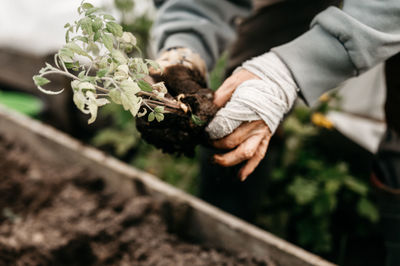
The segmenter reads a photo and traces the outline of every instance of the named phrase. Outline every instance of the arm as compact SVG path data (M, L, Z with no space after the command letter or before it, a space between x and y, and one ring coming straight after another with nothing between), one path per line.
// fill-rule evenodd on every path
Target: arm
M400 52L400 0L383 0L379 1L373 0L346 0L342 10L332 6L319 14L313 21L310 30L290 43L272 49L286 64L291 71L307 103L312 104L325 92L336 87L349 78L360 74L397 53Z
M158 17L153 28L153 33L155 41L155 48L156 52L173 47L185 47L190 49L201 56L205 61L208 69L212 68L216 60L220 54L235 37L234 22L235 17L247 15L250 11L251 5L249 0L170 0L168 1L157 1L156 6L160 7Z
M217 114L215 119L210 123L207 129L211 137L222 139L216 141L214 145L219 148L236 149L223 155L213 156L219 164L226 166L234 165L247 160L246 164L241 170L240 177L243 181L255 168L264 156L268 146L268 142L277 125L287 111L292 107L294 100L291 96L296 90L298 86L304 98L309 104L313 104L321 94L337 86L349 78L360 74L377 64L400 52L400 1L396 0L347 0L342 10L332 7L319 14L312 23L312 29L290 43L272 49L272 53L268 53L245 62L242 70L238 71L228 78L216 93L214 102L221 106L226 105ZM236 115L238 109L249 118ZM251 86L255 93L251 93L246 87ZM243 121L254 121L249 124ZM250 76L255 73L256 78Z

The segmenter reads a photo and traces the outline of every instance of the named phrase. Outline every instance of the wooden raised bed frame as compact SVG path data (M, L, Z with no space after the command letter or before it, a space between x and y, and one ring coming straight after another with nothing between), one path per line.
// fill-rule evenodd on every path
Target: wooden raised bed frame
M76 140L42 123L4 108L0 105L0 134L7 138L18 142L35 151L39 159L57 166L64 167L68 165L77 165L87 169L96 175L104 177L108 188L129 197L139 194L146 193L157 199L166 200L171 203L173 220L177 226L184 228L186 234L206 245L231 251L245 251L257 257L268 255L277 265L300 266L333 266L333 264L250 224L245 222L167 184L152 175L134 168Z

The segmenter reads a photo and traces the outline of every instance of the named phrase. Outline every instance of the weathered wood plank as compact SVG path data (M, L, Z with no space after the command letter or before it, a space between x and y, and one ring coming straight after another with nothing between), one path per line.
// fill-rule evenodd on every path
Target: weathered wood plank
M105 177L109 188L129 197L144 190L156 198L170 202L178 226L184 228L187 234L208 245L235 251L246 251L255 256L263 256L268 255L277 265L300 266L333 266L334 264L326 261L267 232L245 222L214 207L163 182L154 176L134 168L111 157L93 148L84 145L78 141L54 129L39 122L0 107L0 133L8 138L17 140L27 146L39 158L45 162L53 164L61 168L73 166L87 168L94 174ZM184 215L175 214L183 211Z

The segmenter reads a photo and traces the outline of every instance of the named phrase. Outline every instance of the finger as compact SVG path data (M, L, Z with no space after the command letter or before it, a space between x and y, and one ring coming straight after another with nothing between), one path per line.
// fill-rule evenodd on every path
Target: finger
M245 181L247 178L255 169L259 164L263 158L264 158L269 145L270 137L268 136L263 139L260 144L256 152L252 158L248 160L248 162L243 166L239 172L239 177L241 181Z
M243 123L237 128L233 131L233 133L221 139L214 141L213 142L213 146L219 149L232 149L237 146L241 143L243 142L251 136L257 134L261 134L264 132L260 132L266 130L264 126L264 122L260 120L259 121L255 121Z
M232 151L222 155L220 154L214 155L214 159L216 163L222 166L227 167L235 165L240 163L253 157L258 147L265 135L255 135L249 138L244 142L238 146L235 150Z
M237 79L235 76L231 76L223 82L223 83L214 94L214 104L219 107L223 106L228 102L237 86Z
M260 79L259 77L252 73L244 69L242 69L236 73L232 74L229 78L225 80L218 90L215 92L214 99L214 104L218 106L218 107L222 107L223 106L228 102L236 88L243 82L247 80L254 79Z
M207 125L206 130L211 140L216 140L221 139L226 136L230 134L237 128L241 125L242 121L236 120L232 120L223 116L218 116L217 112L217 116Z

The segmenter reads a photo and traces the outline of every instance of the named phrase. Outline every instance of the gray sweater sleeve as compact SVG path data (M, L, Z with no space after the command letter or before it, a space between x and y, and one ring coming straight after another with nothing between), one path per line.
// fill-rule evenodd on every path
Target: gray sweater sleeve
M167 1L158 1L160 9L152 31L153 36L155 43L155 52L172 47L180 46L189 48L198 53L205 61L208 69L211 69L222 51L226 49L227 45L233 41L235 37L234 22L235 17L247 15L251 10L250 1L242 0L171 0Z
M291 71L306 101L311 104L318 100L319 96L325 92L339 85L348 78L359 75L379 63L400 52L400 0L346 0L342 10L332 6L315 17L310 30L295 40L284 45L272 49L286 64Z

